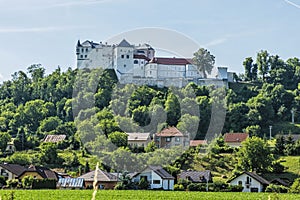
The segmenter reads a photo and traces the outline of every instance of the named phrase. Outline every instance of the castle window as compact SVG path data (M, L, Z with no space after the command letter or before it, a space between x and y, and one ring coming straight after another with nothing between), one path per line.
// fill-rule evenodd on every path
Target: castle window
M121 55L121 58L124 58L124 55Z
M143 60L142 62L141 60L141 64L144 64Z
M80 55L80 58L83 58L83 55Z
M138 60L134 60L134 64L138 64Z
M126 66L127 65L124 65L124 69Z
M85 58L87 58L87 55L85 55Z
M84 49L80 49L82 50L83 53L84 51Z
M88 48L86 48L86 52L88 52Z
M126 55L126 58L129 59L129 55Z

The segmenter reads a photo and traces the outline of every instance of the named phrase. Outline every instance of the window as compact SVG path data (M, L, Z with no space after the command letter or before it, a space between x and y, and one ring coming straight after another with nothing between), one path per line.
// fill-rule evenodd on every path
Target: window
M87 58L87 55L85 55L85 58Z
M121 55L121 58L124 58L124 55Z
M170 137L166 137L166 142L170 142L171 140L171 138Z
M238 181L238 185L242 186L240 185L242 185L242 181Z
M83 53L84 51L84 49L80 49L82 50Z
M124 65L124 68L126 68L126 65Z
M178 142L180 142L180 137L175 137L175 141Z
M80 58L83 58L83 55L80 55Z
M138 60L134 60L134 64L138 64Z
M148 178L147 176L140 176L140 180L144 179L145 180L146 180L147 182Z
M144 64L144 61L141 61L141 64Z
M153 184L160 184L160 180L153 180Z
M86 52L88 52L88 48L86 48Z
M128 55L126 55L126 57L128 60L130 56Z

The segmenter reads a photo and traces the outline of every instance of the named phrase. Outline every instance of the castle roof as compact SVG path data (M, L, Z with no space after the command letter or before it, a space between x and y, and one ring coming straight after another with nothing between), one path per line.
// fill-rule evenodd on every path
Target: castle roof
M118 47L132 47L132 45L131 45L124 39L119 43Z
M149 61L151 60L146 56L144 55L134 54L134 59L143 59Z
M151 59L150 63L154 63L166 65L183 65L192 64L192 59L186 58L170 58L160 57L156 57Z

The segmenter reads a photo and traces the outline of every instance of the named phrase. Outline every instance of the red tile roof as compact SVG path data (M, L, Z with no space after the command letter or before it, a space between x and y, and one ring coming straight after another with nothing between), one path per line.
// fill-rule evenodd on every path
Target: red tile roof
M133 59L143 59L149 61L150 61L150 59L144 55L135 54L133 57L135 58Z
M156 57L151 59L150 63L154 63L166 65L183 65L192 64L192 59L186 58L168 58L160 57Z
M155 136L163 137L167 137L176 136L183 137L184 135L175 127L170 127L166 128L160 132L155 134L157 135Z
M207 141L205 140L190 140L190 146L197 147L195 146L202 145L207 145Z
M224 136L224 141L228 143L229 141L229 143L232 142L241 142L245 140L249 137L248 133L226 133Z

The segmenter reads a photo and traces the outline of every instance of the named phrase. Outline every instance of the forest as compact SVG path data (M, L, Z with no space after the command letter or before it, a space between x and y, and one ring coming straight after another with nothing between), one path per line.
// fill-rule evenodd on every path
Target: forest
M228 132L246 132L253 136L264 138L269 137L269 127L272 126L272 138L277 135L300 134L300 62L298 58L290 58L285 61L276 55L271 55L266 51L260 51L255 58L249 57L244 60L243 65L246 73L235 75L235 82L228 84L228 88L217 88L213 86L199 86L192 82L183 88L160 88L151 86L120 85L113 70L89 69L70 69L63 71L59 68L47 75L45 67L39 64L33 64L25 71L19 71L13 74L11 79L0 84L0 140L1 160L26 165L33 163L54 167L59 167L74 171L89 171L88 155L95 155L102 160L102 167L115 171L125 169L129 170L147 163L164 165L172 162L174 158L182 154L182 150L176 149L157 149L153 142L144 148L128 147L126 132L146 132L155 133L169 126L175 126L184 133L189 133L192 139L213 139L214 136ZM59 144L47 143L42 142L45 136L51 134L65 134L68 138ZM9 142L13 142L17 151L13 155L5 151ZM136 160L141 165L132 166L132 160ZM25 156L22 152L31 152ZM293 123L291 111L294 115Z

